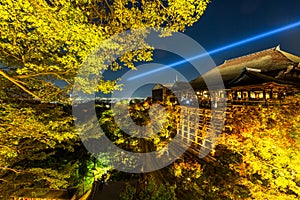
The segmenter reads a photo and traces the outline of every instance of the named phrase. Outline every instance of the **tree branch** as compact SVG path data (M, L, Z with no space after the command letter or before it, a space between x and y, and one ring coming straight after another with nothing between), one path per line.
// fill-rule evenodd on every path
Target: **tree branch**
M0 167L0 170L6 170L11 171L18 174L23 173L27 173L29 172L18 170L17 170L10 168L4 167Z
M12 182L5 179L0 178L0 181L2 181L7 183Z
M20 84L19 85L18 81L7 75L4 71L0 70L0 75L2 75L2 76L10 81L22 89L22 90L31 95L35 98L40 100L40 97L39 97Z
M36 77L37 76L50 75L59 76L59 74L64 74L67 72L47 72L43 73L31 74L24 75L14 76L15 77L23 79L24 78Z
M2 48L2 52L6 54L7 56L11 56L11 57L15 58L15 59L20 61L23 62L22 59L21 59L18 57L12 54L7 52L3 49Z

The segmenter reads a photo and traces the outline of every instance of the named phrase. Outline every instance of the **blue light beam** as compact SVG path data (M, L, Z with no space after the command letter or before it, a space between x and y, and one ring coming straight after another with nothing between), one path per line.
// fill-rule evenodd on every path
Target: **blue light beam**
M277 28L273 30L250 37L218 48L211 50L206 53L204 53L188 58L187 59L172 63L163 67L143 73L140 74L129 78L126 80L133 80L138 79L163 70L183 64L187 62L202 58L203 57L209 55L207 54L212 55L232 48L240 46L244 44L264 38L281 32L300 26L300 20L296 22L279 28Z

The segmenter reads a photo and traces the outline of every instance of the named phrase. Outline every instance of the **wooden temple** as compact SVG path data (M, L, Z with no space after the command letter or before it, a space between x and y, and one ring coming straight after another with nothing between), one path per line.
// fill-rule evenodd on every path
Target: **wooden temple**
M172 100L177 103L174 95L172 96L172 91L181 89L182 91L177 94L177 99L180 98L189 100L189 102L196 99L191 97L197 96L199 106L204 107L210 107L212 103L221 104L225 101L236 104L247 103L266 103L279 101L287 96L294 95L298 90L300 86L300 57L291 54L281 50L279 46L226 61L214 69L209 71L203 75L190 82L191 85L194 91L186 90L186 83L178 82L171 84L162 85L158 84L152 90L153 101L161 101ZM225 88L221 88L219 83L214 83L213 81L218 73L222 76L223 82ZM209 82L210 90L208 90L207 82Z
M207 152L213 150L216 139L222 132L226 133L232 122L233 117L239 117L243 112L256 110L261 106L269 108L276 105L280 105L285 106L284 102L296 94L300 94L300 57L293 55L281 50L279 46L255 53L226 61L220 65L203 75L188 83L176 82L166 86L157 84L153 89L153 101L173 101L176 110L182 110L178 120L177 129L177 134L180 136L183 143L192 143L189 151L201 157L207 155ZM222 76L223 82L220 88L220 82L214 82L216 75ZM197 106L191 106L192 101L196 101ZM187 87L187 83L192 86L192 90ZM175 91L176 95L170 91ZM207 84L207 83L209 83L209 90Z

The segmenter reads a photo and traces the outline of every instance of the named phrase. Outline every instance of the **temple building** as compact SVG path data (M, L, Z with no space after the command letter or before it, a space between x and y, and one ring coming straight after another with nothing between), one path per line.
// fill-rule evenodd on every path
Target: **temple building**
M264 103L272 101L276 101L295 94L300 86L300 57L291 54L281 50L279 46L226 61L222 64L193 80L190 83L194 91L188 91L183 83L176 82L171 85L160 85L160 89L157 84L153 89L153 101L164 101L168 99L173 99L171 90L182 90L181 95L177 95L177 97L188 99L192 95L196 95L200 106L210 106L212 101L216 102L220 104L225 101L236 104L243 103ZM219 72L223 80L222 87L220 87L220 83L214 82ZM162 92L158 93L158 89L162 90Z

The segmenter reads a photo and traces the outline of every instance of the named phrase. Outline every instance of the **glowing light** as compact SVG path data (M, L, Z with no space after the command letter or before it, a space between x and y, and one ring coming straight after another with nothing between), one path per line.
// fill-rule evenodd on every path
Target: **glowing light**
M176 62L175 62L165 66L158 69L153 70L128 78L128 80L134 80L166 69L169 68L177 66L193 60L199 59L205 56L214 54L236 47L240 46L244 44L264 38L278 33L300 26L300 20L296 22L279 28L277 28L273 30L250 37L218 48L211 50L206 53L204 53Z

